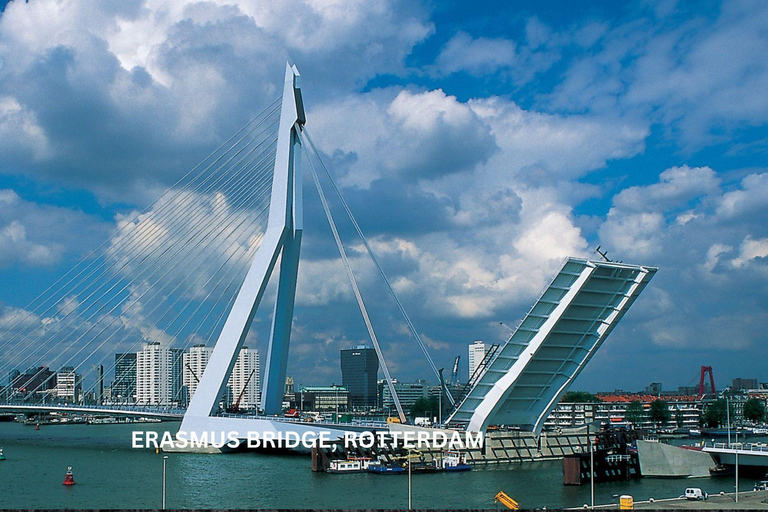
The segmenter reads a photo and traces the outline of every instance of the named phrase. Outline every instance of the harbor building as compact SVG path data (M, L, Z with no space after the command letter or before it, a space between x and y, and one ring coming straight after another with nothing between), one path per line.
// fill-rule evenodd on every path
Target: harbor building
M482 340L477 340L469 345L468 368L468 378L471 378L474 374L477 368L484 359L487 350L487 346Z
M754 378L736 378L732 380L731 391L739 391L757 389L758 387L758 380Z
M137 360L137 354L133 352L128 353L119 353L115 354L115 377L111 389L111 402L118 404L132 404L136 402Z
M301 410L305 410L327 412L338 411L344 411L348 410L349 396L348 390L342 386L331 385L333 386L301 386L300 391Z
M234 404L241 410L257 409L260 403L259 399L260 391L260 367L259 354L258 350L242 347L234 366L228 382L228 386L231 390Z
M136 386L137 405L153 405L170 406L173 401L173 355L169 348L161 346L159 342L147 342L136 355L137 379Z
M412 383L399 382L393 378L393 385L402 407L404 411L408 412L415 402L421 398L426 398L429 387L425 380L418 380ZM384 380L381 381L382 391L382 402L384 410L394 410L395 406L389 387Z
M55 394L58 400L70 403L75 403L79 402L82 391L82 379L81 375L77 374L73 367L62 367L56 374L56 383Z
M650 408L653 401L657 400L659 396L645 395L626 395L614 396L600 396L602 402L559 402L544 422L544 427L549 430L555 430L559 428L568 428L581 426L596 421L617 426L624 426L631 423L638 428L649 428L657 426L650 419ZM699 429L703 403L694 397L664 396L663 400L667 401L670 417L668 427L687 429ZM627 410L631 402L639 402L643 409L634 417L630 418Z
M11 391L9 395L27 395L31 394L40 395L47 395L55 392L56 386L56 374L46 366L41 366L28 369L23 375L16 371L11 375L12 379L9 385Z
M379 364L378 358L374 349L366 346L362 345L353 348L340 350L340 359L342 378L342 385L349 391L349 404L352 409L376 407L377 398L377 379Z

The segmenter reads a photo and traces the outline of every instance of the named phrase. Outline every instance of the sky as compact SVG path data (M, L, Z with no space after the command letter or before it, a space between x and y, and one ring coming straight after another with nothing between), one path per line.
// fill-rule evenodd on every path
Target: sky
M476 339L501 344L569 256L595 258L598 245L616 260L659 267L658 274L573 385L573 390L638 390L656 381L668 389L697 384L700 366L712 366L719 388L738 376L768 382L768 41L768 4L761 0L707 1L553 1L459 2L301 0L276 2L126 0L122 2L19 0L0 3L0 227L0 318L13 316L87 254L115 234L118 223L146 206L280 94L286 60L300 69L308 128L438 367L450 368L455 356L462 355L462 375L466 379L467 345ZM306 192L306 225L288 374L302 385L340 382L338 350L366 342L365 330L317 199ZM385 295L348 225L339 225L378 318L384 352L395 379L431 378L427 365ZM264 337L253 334L253 343L265 350Z

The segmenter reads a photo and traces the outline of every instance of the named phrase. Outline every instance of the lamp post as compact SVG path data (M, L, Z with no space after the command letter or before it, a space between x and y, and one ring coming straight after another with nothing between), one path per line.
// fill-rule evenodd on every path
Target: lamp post
M163 457L163 461L162 484L162 509L165 510L166 508L166 462L169 456L165 455Z
M591 434L590 430L591 424L587 423L587 428L588 440L590 452L590 485L591 509L594 510L594 449L592 443Z
M727 430L728 446L730 449L731 445L731 441L730 422L730 413L729 398L727 394L726 396L726 404L727 426Z
M735 502L738 503L739 499L739 464L738 457L739 453L738 438L738 428L736 431L736 441L735 464Z
M412 479L411 458L411 448L408 448L408 510L412 510Z

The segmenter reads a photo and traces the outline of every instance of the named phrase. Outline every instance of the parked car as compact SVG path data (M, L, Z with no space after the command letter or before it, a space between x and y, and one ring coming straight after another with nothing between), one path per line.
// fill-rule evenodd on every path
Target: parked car
M704 500L708 499L708 495L699 488L686 488L685 491L684 497L689 500Z

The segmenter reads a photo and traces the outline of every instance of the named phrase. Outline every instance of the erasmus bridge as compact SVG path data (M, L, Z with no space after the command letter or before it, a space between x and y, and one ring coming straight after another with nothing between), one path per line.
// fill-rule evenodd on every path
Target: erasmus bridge
M0 326L0 376L19 368L39 368L23 388L3 391L0 412L62 412L181 419L180 432L234 432L243 440L249 432L311 432L321 428L335 436L371 428L360 424L304 422L281 417L303 231L303 171L310 170L356 301L402 424L407 422L370 315L332 215L322 181L329 182L434 374L445 385L416 329L394 291L308 133L298 70L287 64L282 95L145 210L120 222L115 235L23 309L8 308ZM538 434L560 397L593 356L654 275L657 268L609 261L568 258L505 344L489 352L458 401L445 388L443 394L451 410L444 425L472 432L484 432L490 424L516 425ZM51 386L48 366L70 367L103 387L104 365L116 354L126 354L149 342L176 346L179 351L197 343L216 342L186 410L140 404L84 405L34 399ZM269 339L261 386L260 414L229 414L222 405L228 381L253 324L260 314L269 320ZM105 370L109 375L121 361L118 356Z

